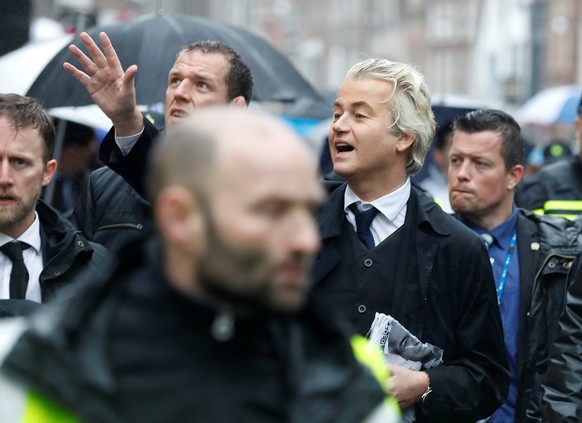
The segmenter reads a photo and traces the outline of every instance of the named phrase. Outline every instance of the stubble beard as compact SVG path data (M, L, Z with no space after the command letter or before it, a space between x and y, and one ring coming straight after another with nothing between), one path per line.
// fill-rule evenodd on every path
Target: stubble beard
M236 303L241 302L254 304L272 311L286 313L295 311L303 305L306 296L304 292L297 294L300 298L291 305L280 298L280 293L274 285L276 265L262 252L255 249L234 247L225 242L216 231L213 225L209 223L208 234L208 245L207 252L199 262L197 277L202 289L211 296Z
M24 220L36 207L37 202L40 196L40 192L29 202L25 202L20 198L14 196L15 200L15 204L8 206L0 206L0 232L4 233L9 232Z

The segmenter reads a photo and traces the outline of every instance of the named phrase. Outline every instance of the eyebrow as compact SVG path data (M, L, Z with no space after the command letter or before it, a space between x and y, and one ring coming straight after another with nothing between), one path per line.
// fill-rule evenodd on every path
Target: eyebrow
M349 104L348 106L352 108L365 107L372 108L372 106L366 101L362 100ZM343 107L338 100L335 100L333 104L334 106L338 106Z
M213 75L205 73L195 72L182 72L176 68L172 68L169 73L168 76L169 77L180 75L192 76L193 75L196 79L206 81L212 82L216 80L213 77Z

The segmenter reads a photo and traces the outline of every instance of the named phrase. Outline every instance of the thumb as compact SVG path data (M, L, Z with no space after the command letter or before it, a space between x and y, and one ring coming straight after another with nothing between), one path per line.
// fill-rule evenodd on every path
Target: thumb
M138 66L134 64L129 67L126 71L123 78L123 84L125 88L133 88L135 77L138 71Z

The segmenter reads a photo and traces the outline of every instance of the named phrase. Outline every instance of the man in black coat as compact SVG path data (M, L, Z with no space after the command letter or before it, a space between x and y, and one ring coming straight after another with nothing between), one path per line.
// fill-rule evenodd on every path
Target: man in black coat
M144 117L137 106L134 84L137 66L133 64L124 72L107 34L101 33L102 52L88 33L79 35L90 53L91 59L75 46L70 47L85 72L66 62L64 68L83 84L95 102L113 122L113 126L101 144L100 159L110 167L93 174L81 201L74 212L74 220L86 236L105 243L105 247L112 248L144 235L151 227L151 214L144 198L144 183L149 153L164 123L151 121ZM226 104L236 108L246 108L251 99L253 82L249 68L238 54L226 44L216 41L201 41L187 46L178 53L175 64L169 72L164 121L167 127L181 121L200 107ZM114 176L112 170L123 177Z
M543 167L539 172L523 180L516 189L515 200L517 206L534 211L538 214L554 215L573 220L582 215L582 95L578 106L574 129L575 136L579 149L578 154Z
M119 252L115 265L89 275L93 283L84 285L64 306L31 320L21 336L18 327L0 325L0 421L11 421L8 416L25 415L33 404L38 421L70 421L71 415L84 422L172 422L185 421L255 423L397 423L400 414L395 399L388 397L368 367L359 363L360 358L374 356L379 359L376 369L386 384L387 371L380 353L353 345L359 353L357 360L344 327L309 296L309 269L320 244L313 212L325 197L318 178L316 157L286 125L263 113L226 109L198 111L187 123L172 126L154 154L148 187L155 213L156 235Z
M529 211L516 208L513 200L515 188L523 174L523 142L519 125L512 117L500 110L483 109L465 114L455 120L449 167L449 184L451 205L463 223L488 239L490 259L493 267L511 377L510 392L504 405L491 416L491 423L539 421L541 417L542 380L547 367L549 350L556 336L559 316L563 312L568 272L577 253L581 249L575 224L562 218L536 215Z
M564 312L560 318L558 335L550 350L549 361L544 381L543 408L543 422L550 423L579 423L582 418L582 356L581 352L582 346L582 254L579 254L568 276L568 288Z
M381 59L369 59L353 66L337 94L333 109L333 121L329 136L329 145L335 173L347 181L334 190L318 215L323 246L314 266L314 291L350 319L358 333L367 334L376 312L390 314L422 341L444 349L444 363L436 368L414 371L398 366L389 366L392 373L391 390L404 410L415 407L418 422L472 422L490 415L505 400L508 386L508 374L499 311L497 306L491 269L485 248L479 237L443 211L426 194L411 186L409 176L420 169L434 132L434 124L429 93L422 76L408 65ZM370 210L374 214L366 226L364 220Z
M36 100L14 94L0 94L0 280L0 298L19 305L23 299L40 303L50 302L64 286L74 283L81 272L88 267L99 268L105 260L105 252L102 246L88 242L61 213L39 200L42 189L49 184L55 174L57 163L51 158L55 135L55 131L52 120ZM13 246L17 246L17 255L15 255ZM5 301L0 309L9 305Z

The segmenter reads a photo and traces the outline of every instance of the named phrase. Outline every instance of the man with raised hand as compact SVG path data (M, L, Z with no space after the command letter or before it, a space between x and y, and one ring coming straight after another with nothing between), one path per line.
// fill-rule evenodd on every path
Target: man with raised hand
M85 194L74 213L74 220L85 234L110 248L117 247L152 230L150 205L144 199L144 183L149 152L159 133L159 128L141 114L137 105L134 84L137 66L132 64L125 72L109 39L104 32L99 35L102 51L88 34L82 32L80 36L87 49L90 57L73 45L69 48L81 65L83 71L68 63L64 64L65 69L83 84L95 102L113 122L113 127L101 144L100 157L109 167L95 171L91 177ZM235 51L225 44L217 41L200 41L187 46L178 53L176 61L169 71L165 110L165 125L168 127L193 113L199 108L211 105L226 104L236 108L246 108L251 99L253 82L249 68Z

